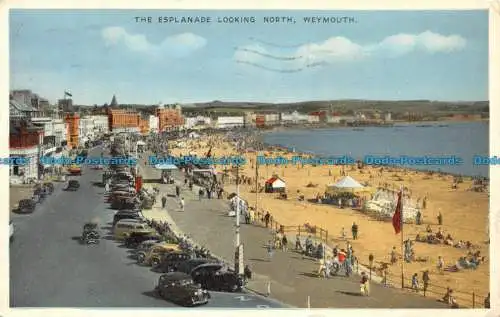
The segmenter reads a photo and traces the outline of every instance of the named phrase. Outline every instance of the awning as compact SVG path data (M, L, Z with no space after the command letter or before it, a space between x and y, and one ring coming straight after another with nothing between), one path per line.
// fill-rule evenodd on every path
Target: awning
M155 167L156 169L167 170L174 170L178 169L177 166L176 166L172 164L156 164Z

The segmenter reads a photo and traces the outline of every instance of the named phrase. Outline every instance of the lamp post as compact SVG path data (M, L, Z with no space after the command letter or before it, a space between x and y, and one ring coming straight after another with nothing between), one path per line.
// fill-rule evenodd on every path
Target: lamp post
M242 275L244 270L243 265L243 246L240 239L240 205L241 197L240 199L239 178L239 163L237 163L236 192L236 211L235 242L235 260L234 262L235 266L235 270L238 275Z

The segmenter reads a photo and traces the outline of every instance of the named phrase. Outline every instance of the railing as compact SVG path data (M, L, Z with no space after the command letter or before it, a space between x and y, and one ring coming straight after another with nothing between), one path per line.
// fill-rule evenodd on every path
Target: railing
M320 227L312 225L307 225L285 226L279 223L270 215L267 227L273 230L282 232L283 233L292 233L300 235L298 236L306 235L314 238L331 247L334 240L329 237L328 231ZM410 291L417 293L426 297L430 295L434 298L443 298L447 291L447 287L429 283L425 289L420 281L419 289L417 290L412 289L411 279L407 277L403 277L404 281L404 289ZM475 308L484 308L485 296L481 296L474 292L471 293L453 290L452 296L455 298L460 307ZM388 273L384 284L391 287L400 288L402 287L401 275L393 273ZM266 226L265 219L265 213L257 210L254 214L253 223L259 225ZM355 261L355 271L359 272L359 265L370 268L370 265ZM375 274L375 270L371 273Z

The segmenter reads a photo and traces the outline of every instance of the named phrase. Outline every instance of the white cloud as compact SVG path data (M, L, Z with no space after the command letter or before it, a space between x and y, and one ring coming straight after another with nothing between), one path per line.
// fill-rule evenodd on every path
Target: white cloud
M128 33L123 27L107 27L100 32L107 46L125 45L129 50L137 52L143 52L157 54L164 54L178 56L188 55L189 53L202 48L206 45L207 41L205 38L192 33L183 33L167 37L160 44L153 44L147 39L145 35Z
M420 52L433 54L438 53L451 53L457 51L463 50L467 44L467 40L458 35L442 35L428 31L418 34L398 34L386 37L377 43L369 43L365 44L357 43L345 37L332 37L322 42L304 44L296 49L292 54L295 65L305 65L326 63L330 63L361 60L372 57L381 57L392 58L415 52ZM279 57L282 54L276 54L259 45L255 44L241 47L235 51L234 59L240 61L256 63L261 62L269 62L269 56Z

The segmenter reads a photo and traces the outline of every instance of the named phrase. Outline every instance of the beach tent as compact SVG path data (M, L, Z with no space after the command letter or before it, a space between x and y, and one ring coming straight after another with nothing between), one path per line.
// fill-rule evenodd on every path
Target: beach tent
M280 178L276 176L271 177L273 178L268 179L265 183L265 192L268 193L280 192L284 192L286 188L286 185L284 181Z
M326 193L329 194L343 192L351 192L362 191L366 190L365 186L362 185L351 177L350 176L346 176L341 179L335 183L327 185Z
M172 164L156 164L155 167L156 169L165 170L174 170L178 169L177 166L176 166Z

